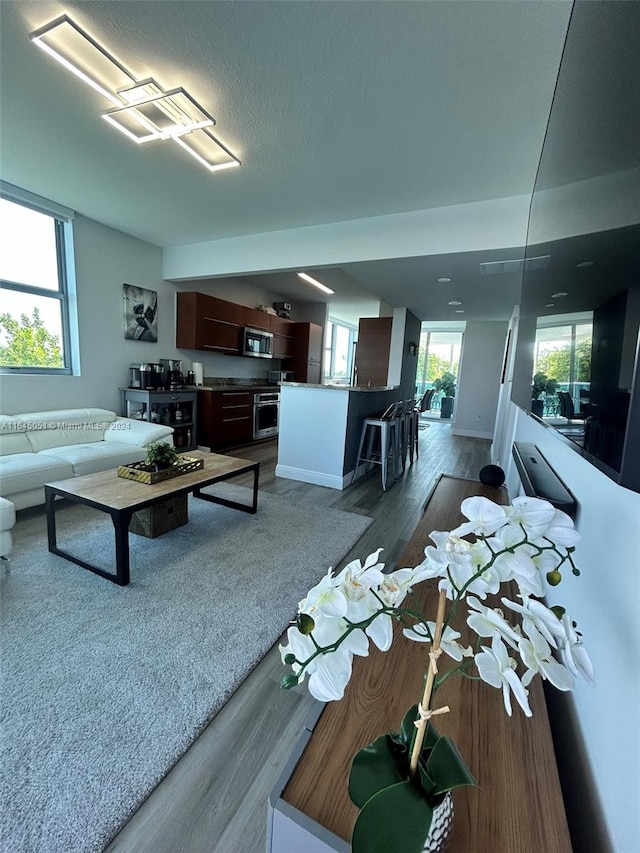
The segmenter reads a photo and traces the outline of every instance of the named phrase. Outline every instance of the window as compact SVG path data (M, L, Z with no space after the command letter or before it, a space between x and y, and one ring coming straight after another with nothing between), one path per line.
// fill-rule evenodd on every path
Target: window
M73 258L71 222L72 212L2 183L0 195L0 372L71 374L78 343L72 341L69 298L73 282L72 262Z
M350 384L354 358L354 351L355 329L335 321L329 321L326 326L325 336L324 373L325 380L339 383Z
M587 394L590 386L592 337L593 322L592 314L571 317L565 314L567 322L554 325L539 325L536 334L534 373L542 372L550 379L554 379L559 390L568 391L575 399L579 398L580 393Z

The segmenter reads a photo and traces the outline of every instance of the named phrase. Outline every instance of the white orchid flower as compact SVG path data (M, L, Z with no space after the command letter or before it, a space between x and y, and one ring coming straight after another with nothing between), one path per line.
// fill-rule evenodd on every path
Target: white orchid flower
M440 646L448 656L457 661L461 661L463 657L469 657L473 656L473 652L470 646L462 647L457 641L462 635L449 626L445 626L441 637ZM418 623L412 627L403 629L403 634L409 639L418 642L432 643L432 639L435 634L436 626L434 622L426 621L430 632L429 634L424 624Z
M523 630L530 638L533 630L539 632L554 649L558 647L558 639L564 638L565 632L562 624L554 612L547 607L541 602L535 599L524 596L522 605L502 597L501 602L511 610L520 614L523 618Z
M387 614L382 614L374 619L370 625L366 629L366 633L381 651L387 651L391 646L393 638L393 625L391 617Z
M543 678L547 679L557 688L563 691L573 690L575 686L575 678L567 668L553 659L551 647L541 633L531 626L529 636L521 639L519 649L522 660L527 670L521 681L526 687L538 672Z
M557 546L567 548L574 547L581 538L581 535L575 530L573 522L571 518L563 512L559 510L555 510L552 518L546 530L543 535L546 539L550 539Z
M309 658L315 650L312 640L307 635L303 635L294 625L287 630L287 645L279 645L282 662L285 663L285 657L289 654L293 654L297 660L303 662ZM299 676L299 680L303 681L306 675L306 671L301 673L301 667L299 663L293 663L292 668L293 672Z
M455 536L463 536L469 533L487 536L493 534L508 521L503 507L483 497L472 497L464 500L461 505L461 512L469 520L450 532Z
M581 637L577 633L569 616L565 613L562 620L565 636L560 649L561 656L565 665L574 676L581 675L590 683L595 685L594 673L593 666L588 654L584 648Z
M467 623L480 637L492 637L497 633L515 649L521 637L506 620L500 611L485 606L472 596L466 600L470 608L475 611L468 615Z
M469 561L472 544L459 536L445 531L434 531L430 534L430 538L436 543L436 548L428 545L425 549L425 554L427 559L442 566L449 565L453 563L464 563Z
M383 581L376 592L388 607L399 607L415 585L426 579L440 576L440 567L426 560L414 568L407 568L399 569L384 576Z
M343 698L344 692L352 673L352 657L342 648L330 654L320 656L313 662L314 666L309 679L309 692L319 701L323 702L336 701Z
M337 587L348 585L355 587L359 587L369 588L380 585L385 577L382 571L384 567L384 563L377 563L378 556L383 549L379 548L365 559L364 564L358 559L351 562L335 577L334 581Z
M475 655L475 662L481 679L492 686L502 688L504 705L508 715L512 717L512 710L510 692L511 690L526 716L533 716L528 702L526 690L515 671L516 662L508 654L507 649L498 633L493 634L491 649L482 646L482 652Z
M342 617L346 615L348 606L347 599L342 590L335 585L335 581L330 570L319 583L310 590L305 598L299 604L299 612L307 613L315 619L320 614L330 617Z
M522 526L530 538L535 538L544 534L554 516L555 508L548 502L538 498L525 496L521 496L514 499L511 507L506 507L506 513L509 525Z

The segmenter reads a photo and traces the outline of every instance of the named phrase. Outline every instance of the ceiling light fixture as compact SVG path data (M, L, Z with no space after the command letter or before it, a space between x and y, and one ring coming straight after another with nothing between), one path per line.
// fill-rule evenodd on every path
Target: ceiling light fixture
M454 312L460 314L465 313L464 310L460 309L458 309Z
M576 265L576 268L580 269L582 268L586 268L590 267L594 265L594 261L584 261L586 262L581 262Z
M453 280L449 277L440 277L439 279L438 277L438 282L443 283L448 283L452 281Z
M569 294L568 293L564 291L559 291L561 292L554 293L551 298L560 298L565 297Z
M461 301L453 300L451 301L449 301L448 304L450 306L459 306L463 304Z
M553 307L554 307L554 303L546 303L544 307L548 308Z
M153 140L173 140L210 171L239 166L241 161L208 130L216 121L181 87L165 91L152 77L138 81L133 74L92 37L65 14L30 34L32 41L80 79L110 101L115 107L102 114L103 118L137 144L145 143Z
M333 294L336 292L305 273L299 272L298 276L327 294Z

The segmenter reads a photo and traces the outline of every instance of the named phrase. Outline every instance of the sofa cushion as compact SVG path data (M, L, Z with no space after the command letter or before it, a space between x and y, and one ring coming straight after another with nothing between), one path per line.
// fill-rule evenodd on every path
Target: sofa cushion
M22 413L19 418L27 425L27 435L34 453L53 447L74 445L102 440L106 429L116 418L115 413L108 410L93 408L86 409L73 409L44 412Z
M4 498L0 497L0 531L6 531L11 529L15 523L15 508L12 502Z
M31 446L26 434L27 425L20 416L8 415L0 415L0 455L6 455L10 453L32 452Z
M106 429L104 437L105 441L141 447L145 447L156 441L169 438L173 432L172 427L126 418L118 418Z
M0 457L0 495L8 497L26 490L37 488L48 482L70 478L73 474L73 467L69 462L43 454L20 453Z
M9 454L28 453L33 452L31 444L26 433L0 433L0 456L4 456Z
M42 451L41 455L67 462L73 467L73 475L78 476L102 471L122 465L144 460L147 451L142 447L123 444L107 441L98 441L92 443L52 448Z

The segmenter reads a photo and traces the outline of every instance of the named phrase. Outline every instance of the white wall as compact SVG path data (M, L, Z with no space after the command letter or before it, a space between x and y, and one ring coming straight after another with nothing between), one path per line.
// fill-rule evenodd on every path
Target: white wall
M456 394L454 434L482 438L492 438L494 429L498 397L508 323L504 321L468 321L466 326Z
M578 502L579 510L576 525L583 537L576 550L575 560L582 573L578 579L565 572L562 584L550 595L550 602L563 604L584 634L584 641L595 666L596 688L581 682L573 697L577 716L613 847L617 853L637 853L640 836L640 740L638 733L640 714L640 679L638 673L640 654L639 608L640 602L640 496L617 485L563 443L552 430L542 427L519 410L516 429L516 439L535 443Z

